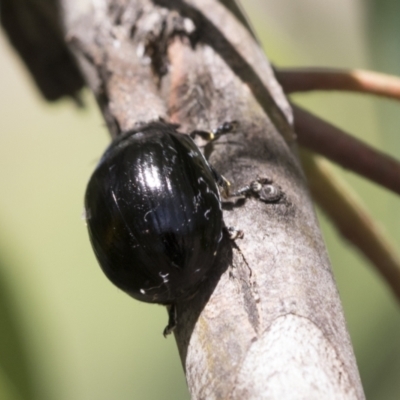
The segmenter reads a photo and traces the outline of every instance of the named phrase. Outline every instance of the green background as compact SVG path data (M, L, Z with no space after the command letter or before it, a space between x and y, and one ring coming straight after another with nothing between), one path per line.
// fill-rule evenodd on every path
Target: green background
M89 176L109 140L104 124L89 93L84 93L87 109L79 110L68 100L49 105L41 98L20 61L10 48L4 35L0 35L0 345L0 400L24 399L47 400L166 399L177 400L189 398L182 370L173 337L166 340L160 335L168 317L163 307L136 302L111 285L100 271L89 244L85 224L81 217L85 187ZM400 75L400 2L396 0L355 1L345 0L287 0L273 1L250 0L242 2L270 60L278 66L324 66L373 69ZM335 233L324 216L319 215L338 284L365 391L369 399L400 399L400 311L398 305L370 264ZM352 94L318 93L294 96L294 100L376 147L400 159L400 104L390 101ZM357 193L397 247L400 237L400 201L397 196L337 167L338 172Z

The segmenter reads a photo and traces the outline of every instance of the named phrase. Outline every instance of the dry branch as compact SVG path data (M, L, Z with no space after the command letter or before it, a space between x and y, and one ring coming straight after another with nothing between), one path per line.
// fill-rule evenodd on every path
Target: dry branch
M281 84L286 94L317 90L331 90L348 91L372 94L397 100L400 100L400 78L395 76L364 70L346 70L322 68L281 68L275 70L277 79Z
M306 151L302 151L301 158L307 177L312 196L331 220L343 237L355 246L368 258L390 288L400 303L400 257L396 249L390 242L379 225L370 215L361 201L355 195L338 177L324 160Z
M395 192L400 195L400 162L386 154L377 150L355 138L349 135L340 129L304 110L297 106L293 105L295 128L298 135L298 140L299 144L317 153L322 155L341 166L359 174L364 177Z
M226 120L240 120L239 132L219 139L210 151L210 162L239 187L259 177L269 177L282 187L286 197L278 204L266 204L250 197L242 204L224 209L225 223L244 229L245 239L233 243L224 237L212 276L191 300L178 305L179 321L175 336L193 399L278 399L305 398L364 399L363 393L334 280L295 148L290 107L274 77L272 69L232 1L202 0L133 0L60 0L67 37L87 83L93 91L113 135L160 117L180 123L183 131L211 128Z

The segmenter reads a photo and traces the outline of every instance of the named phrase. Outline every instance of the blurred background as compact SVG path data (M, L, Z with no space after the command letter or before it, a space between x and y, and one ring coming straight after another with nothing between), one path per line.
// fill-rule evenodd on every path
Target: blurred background
M161 333L167 321L167 314L163 307L143 304L133 300L110 284L100 271L90 246L82 215L85 186L92 171L109 140L104 124L89 93L83 94L88 107L80 111L68 100L49 105L41 98L20 61L0 32L0 348L0 400L106 400L110 399L171 400L190 399L173 337L164 339ZM245 0L242 4L271 61L277 66L326 66L350 68L365 68L400 75L400 2L396 0ZM338 236L324 216L319 214L333 266L367 398L385 400L400 398L400 308L369 263ZM352 94L317 93L294 96L294 100L345 130L400 159L400 105L390 101ZM358 194L395 244L400 240L400 199L387 191L336 167L338 172Z

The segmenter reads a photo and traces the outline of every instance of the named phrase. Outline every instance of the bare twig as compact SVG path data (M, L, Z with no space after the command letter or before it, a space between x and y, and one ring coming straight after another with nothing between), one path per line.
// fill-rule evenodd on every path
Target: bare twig
M333 172L328 163L306 151L302 151L301 158L308 180L310 189L313 197L322 209L326 213L342 235L360 250L372 263L400 302L400 256L379 226L373 219L362 203L345 183Z
M363 70L346 70L322 68L286 68L282 69L276 69L276 75L283 88L286 93L303 92L317 90L332 90L349 91L367 93L390 98L396 100L400 100L400 78L395 76Z
M400 162L385 154L352 137L338 128L304 110L297 106L293 105L295 124L299 144L315 152L324 156L345 168L349 169L391 190L396 193L400 194Z

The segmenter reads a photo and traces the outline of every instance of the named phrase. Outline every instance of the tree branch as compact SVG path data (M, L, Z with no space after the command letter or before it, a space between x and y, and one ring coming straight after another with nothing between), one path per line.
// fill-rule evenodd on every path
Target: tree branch
M400 100L400 78L390 75L363 70L345 70L326 68L281 68L275 70L277 78L284 90L286 94L317 90L337 90L358 92L372 94L397 100Z
M400 302L400 257L397 252L376 222L372 218L362 203L355 195L333 172L329 167L328 163L306 151L302 151L301 156L303 166L307 175L310 190L314 199L328 216L341 234L355 246L370 260L392 291Z
M285 191L284 199L276 204L265 204L254 197L224 210L225 223L244 229L245 239L232 243L227 237L223 238L212 275L193 298L178 305L179 320L175 335L191 394L194 399L290 399L294 392L300 398L325 398L364 399L363 392L333 277L293 141L292 117L290 108L261 49L240 19L236 18L232 2L212 0L144 0L84 1L60 0L69 41L86 81L95 94L112 134L116 135L138 125L161 117L180 123L183 131L212 128L227 120L240 120L239 132L219 138L210 151L210 162L239 188L259 177L271 177Z
M317 117L295 105L293 105L295 128L298 135L298 140L299 144L315 152L324 156L345 168L349 169L400 195L400 162L385 154L350 136L340 129Z

